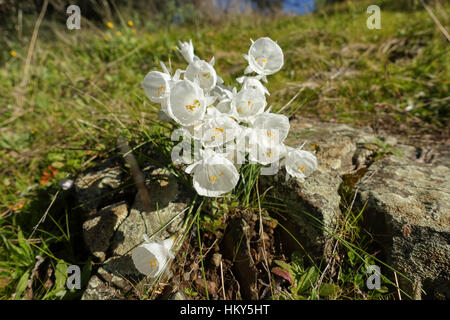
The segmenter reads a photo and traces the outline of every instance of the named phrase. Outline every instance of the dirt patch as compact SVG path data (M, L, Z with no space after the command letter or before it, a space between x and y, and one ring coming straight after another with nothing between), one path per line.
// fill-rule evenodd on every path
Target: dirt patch
M178 263L171 265L173 275L164 296L176 291L183 293L187 299L248 299L266 299L273 295L276 291L287 285L287 281L271 273L273 260L286 260L281 243L278 239L279 229L276 221L268 217L267 213L253 212L249 210L237 210L230 215L222 217L226 229L214 233L206 231L200 233L202 250L200 254L198 231L195 227L186 238L175 259Z

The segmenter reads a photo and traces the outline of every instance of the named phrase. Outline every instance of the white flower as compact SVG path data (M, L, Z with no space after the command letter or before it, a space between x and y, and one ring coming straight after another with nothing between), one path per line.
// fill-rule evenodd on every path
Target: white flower
M168 74L157 71L150 71L145 77L142 83L142 85L148 98L153 102L160 103L164 100L169 96L170 88L169 83L172 77Z
M277 162L284 156L286 151L284 145L275 139L270 139L272 138L266 136L267 129L250 129L249 142L249 146L248 150L249 154L249 160L253 162L257 162L263 165L271 164L272 163Z
M200 140L204 147L214 147L219 146L236 138L241 133L241 129L238 123L229 116L223 114L214 108L208 108L207 115L205 118L203 123L198 131L196 132L195 137Z
M189 43L179 41L179 47L177 47L178 51L181 53L183 57L189 64L193 62L195 57L194 52L194 48L192 42L192 40L190 40Z
M317 167L317 160L314 154L308 151L303 150L299 149L288 148L289 150L286 155L285 164L286 170L288 174L297 178L304 178L310 175Z
M190 126L203 119L206 110L206 106L210 103L211 99L206 98L203 93L203 90L195 83L189 80L180 80L175 83L171 89L168 101L167 112L170 117L178 123L184 126Z
M267 37L263 37L253 42L250 48L247 56L244 57L249 61L249 66L246 70L245 73L255 72L260 75L265 76L270 75L275 73L281 69L284 63L284 59L282 50L276 42Z
M222 85L217 85L211 92L213 95L217 97L219 101L216 105L216 109L222 113L224 113L230 115L232 114L232 107L231 103L234 96L236 96L237 92L236 87L231 90L230 90L221 86Z
M189 173L193 172L193 184L195 189L199 195L211 197L216 197L232 190L236 185L239 179L239 174L233 163L221 154L213 152L212 150L207 149L203 151L203 159L187 167L185 172Z
M203 90L208 91L212 90L216 86L217 80L217 76L216 72L211 64L203 60L196 60L189 64L186 70L185 75L185 79L192 80L190 81L198 82L199 85Z
M132 259L135 266L138 271L148 276L154 278L166 267L168 260L174 257L170 250L174 242L174 238L169 238L163 241L150 241L144 234L145 243L133 249L132 254Z
M255 89L260 91L264 94L270 95L270 94L267 88L260 82L261 76L253 77L248 77L244 76L236 79L237 83L243 83L243 88L246 89Z
M252 128L260 129L264 129L263 134L261 138L269 139L279 143L283 142L286 138L288 134L290 128L289 119L285 116L281 114L276 114L268 112L265 112L250 119L250 124Z
M241 89L233 99L231 103L233 113L240 121L248 122L250 118L254 116L263 112L265 107L267 103L264 94L260 91L256 89Z

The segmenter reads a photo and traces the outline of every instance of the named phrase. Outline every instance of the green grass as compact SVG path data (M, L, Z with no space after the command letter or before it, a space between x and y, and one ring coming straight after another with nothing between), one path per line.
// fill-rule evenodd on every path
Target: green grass
M37 255L48 256L56 271L58 264L86 264L86 255L80 245L79 221L65 200L69 193L60 193L50 209L46 220L38 229L32 239L28 239L32 230L49 206L60 179L74 176L97 160L107 156L115 148L117 136L124 135L134 146L140 162L154 161L138 148L148 143L158 147L169 160L171 143L168 134L171 130L155 120L158 107L147 100L140 84L147 72L160 69L159 62L163 61L172 71L186 66L180 55L173 48L179 40L192 39L198 56L206 59L215 56L217 72L227 83L237 85L231 80L243 74L245 62L241 55L249 49L250 39L268 36L277 41L285 53L285 65L279 73L269 78L270 103L277 111L301 90L299 96L282 113L309 118L316 118L391 130L407 135L412 132L433 133L448 130L448 103L450 60L448 43L424 10L403 11L384 9L382 1L382 30L367 30L365 10L369 2L346 3L333 11L322 11L313 15L272 19L251 15L232 18L215 25L203 24L158 28L136 13L125 18L134 20L134 29L116 22L114 30L101 25L95 28L84 26L78 31L68 31L64 25L44 19L33 54L26 86L21 87L26 56L35 17L27 17L22 39L11 33L4 33L0 53L0 206L0 299L22 298ZM241 182L232 195L217 206L217 212L241 205L256 211L258 207L254 185L258 168L249 165L243 170L246 183ZM58 297L77 298L76 292L64 292L59 276L52 287L35 291L35 298L54 299ZM360 240L356 215L340 237L364 250L366 239ZM350 267L340 284L342 297L359 298L364 296L350 294L346 286L355 281L354 265ZM300 279L310 267L297 260L292 267L297 270L294 277ZM49 171L48 165L56 169L53 179L40 185L44 171ZM189 179L167 162L158 164L169 167L186 185ZM221 227L212 218L201 217L208 228ZM306 290L299 282L296 294L304 298ZM365 255L361 255L357 266L365 266ZM439 18L445 26L445 16L437 12ZM403 110L409 105L415 106L409 113ZM11 57L11 49L18 54Z

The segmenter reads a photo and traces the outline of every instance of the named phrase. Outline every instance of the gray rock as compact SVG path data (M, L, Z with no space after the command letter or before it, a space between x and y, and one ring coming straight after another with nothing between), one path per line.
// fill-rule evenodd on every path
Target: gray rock
M381 138L371 133L361 129L357 129L343 124L313 122L295 119L291 123L290 133L286 141L289 146L296 147L306 142L304 149L314 151L318 160L318 164L319 168L325 171L336 172L343 174L351 172L356 169L355 162L355 155L360 158L359 161L362 165L362 162L377 151L378 147L375 143ZM359 156L362 150L364 150L363 157Z
M114 224L115 233L112 239L110 249L112 255L101 265L97 271L97 275L103 279L109 286L119 289L123 292L127 292L134 287L154 280L145 278L135 267L131 257L132 249L143 242L143 235L145 232L150 238L153 234L153 239L165 239L174 234L182 232L182 227L185 210L188 206L190 199L189 195L184 193L174 177L168 171L161 169L155 169L150 171L146 184L149 192L152 212L147 212L143 209L143 205L139 194L137 194L133 205L128 216L122 219L120 225ZM99 240L103 244L107 242ZM94 231L91 236L94 237ZM91 291L95 291L94 287ZM101 247L106 247L106 244Z
M81 300L120 300L121 298L119 294L115 289L104 282L98 277L94 275L90 279L87 287L85 291L82 296Z
M167 300L187 300L186 296L180 291L177 291L173 293L168 296Z
M107 202L111 197L110 192L119 187L121 183L122 173L120 167L111 160L108 160L79 175L75 181L75 190L77 199L81 209L88 214L94 214L102 202Z
M136 195L135 201L126 220L119 227L112 241L112 249L113 255L123 255L127 254L135 247L143 242L143 233L154 239L165 239L181 230L185 212L183 212L188 206L190 199L181 189L173 175L166 171L161 169L156 169L151 172L150 179L154 181L148 184L152 212L147 212L143 209L143 205L139 194Z
M102 261L104 261L108 249L110 245L110 242L115 232L122 222L124 221L128 214L127 204L125 202L115 203L104 208L94 215L89 217L83 224L83 237L86 244L91 253Z
M373 230L374 234L386 250L389 262L399 271L404 274L412 280L419 280L427 294L444 296L450 299L450 183L448 179L450 172L448 167L440 165L429 165L391 155L373 164L369 169L365 177L358 185L358 202L361 207L367 202L367 206L364 212L364 221ZM401 285L412 294L414 286L407 281L402 280Z
M261 186L263 191L272 186L276 187L269 191L274 196L282 200L286 205L287 212L286 220L280 220L281 224L300 241L310 254L320 257L328 255L329 251L327 243L330 238L329 232L333 232L341 212L339 207L340 201L338 190L342 180L337 173L329 172L322 169L317 170L304 180L291 177L286 183L285 178L285 171L284 169L274 176L260 176ZM285 235L284 240L287 246L294 250L299 250L298 245L289 235Z
M98 270L98 274L106 281L110 284L116 287L121 289L126 292L132 288L130 281L137 282L143 277L135 267L130 254L122 256L117 256L109 258Z

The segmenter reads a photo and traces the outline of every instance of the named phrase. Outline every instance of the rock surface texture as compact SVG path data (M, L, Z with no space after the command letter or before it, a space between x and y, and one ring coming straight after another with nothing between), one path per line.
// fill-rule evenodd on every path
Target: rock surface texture
M175 178L167 170L151 168L143 173L146 175L146 184L150 194L151 212L146 212L143 206L139 192L135 195L134 200L130 206L124 201L107 206L101 209L96 208L94 204L89 206L90 214L83 225L83 234L86 245L93 255L102 263L90 280L82 299L118 299L118 292L126 293L133 288L132 284L150 281L137 271L131 258L131 252L133 248L143 243L143 235L147 234L150 239L165 239L172 235L182 232L185 212L191 200L189 195L181 189ZM90 173L89 176L95 176L97 180L102 181L106 178L101 175L111 176L107 169L96 173ZM96 189L93 185L91 191L96 195L101 197L107 191L103 189ZM85 189L81 189L81 196L86 197ZM122 183L118 182L116 187Z
M412 295L417 285L426 291L427 297L450 298L450 184L448 179L450 175L448 146L439 146L434 153L428 149L402 144L394 137L377 135L366 130L353 128L343 124L313 122L294 119L291 123L291 132L286 144L296 147L306 142L304 149L315 151L318 161L318 169L304 181L295 178L285 181L284 169L274 176L260 176L263 192L272 186L268 192L283 200L287 205L289 217L285 222L287 229L297 237L308 250L320 258L329 254L331 249L329 245L330 236L342 214L342 195L340 191L345 177L351 176L357 183L351 186L355 195L355 207L361 209L366 205L364 212L364 224L374 235L376 240L383 246L388 263L411 280L400 279L400 286Z
M371 165L366 175L373 175L371 179L366 179L359 184L358 202L362 205L367 203L365 211L365 222L374 231L374 235L383 245L387 249L390 264L396 269L411 278L414 282L418 281L426 292L434 296L442 295L450 299L450 183L448 179L450 172L448 167L441 165L433 165L417 163L394 156L389 156ZM412 293L413 289L407 281L403 281L403 286Z

